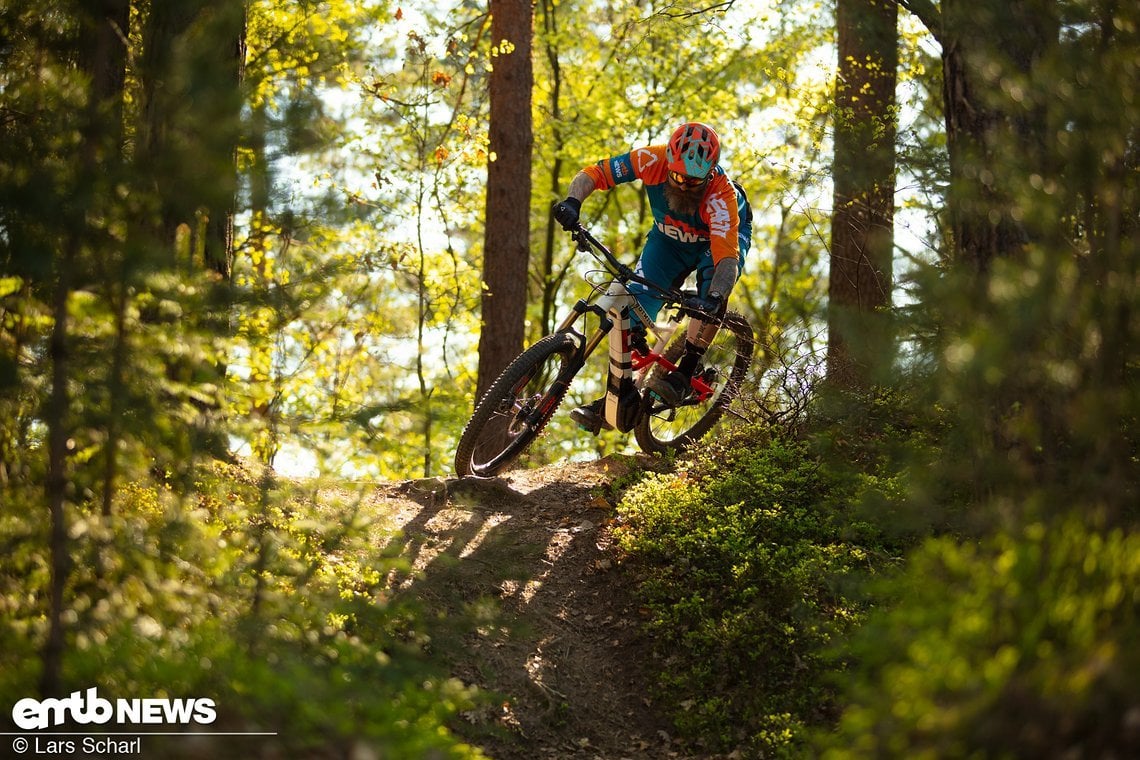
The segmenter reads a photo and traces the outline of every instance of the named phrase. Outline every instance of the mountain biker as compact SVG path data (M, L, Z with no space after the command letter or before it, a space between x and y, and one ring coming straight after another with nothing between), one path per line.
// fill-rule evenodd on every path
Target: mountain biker
M752 212L743 188L729 178L719 163L720 138L712 128L699 122L687 122L676 128L666 144L641 147L583 168L572 180L565 199L554 204L552 214L565 230L576 229L583 201L595 190L607 190L639 178L647 196L654 221L635 269L638 274L665 287L679 287L691 273L696 272L700 310L717 316L717 323L690 319L684 351L676 370L651 380L649 390L671 406L679 403L689 394L693 375L726 310L729 295L739 275L751 243ZM612 426L603 418L604 397L572 411L570 416L583 428L595 434ZM630 283L630 290L651 319L655 320L664 302L642 284ZM633 314L631 347L647 355L646 329Z

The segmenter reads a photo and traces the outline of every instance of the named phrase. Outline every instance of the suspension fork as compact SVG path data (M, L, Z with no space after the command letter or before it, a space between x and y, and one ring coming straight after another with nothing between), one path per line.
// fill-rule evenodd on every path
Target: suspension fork
M526 414L528 424L537 424L549 414L551 405L563 396L593 351L613 326L605 311L580 299L552 334L562 333L571 336L574 341L575 349L567 371L562 372L536 407ZM599 328L588 338L574 325L587 313L597 313L601 321Z
M563 332L573 336L578 347L575 359L576 370L581 368L597 346L613 327L613 322L604 309L596 305L592 305L583 299L579 299L565 319L556 328L555 333ZM588 338L582 332L575 328L575 323L587 313L592 313L598 316L600 321L598 329Z
M641 398L635 383L631 348L629 344L631 311L636 311L642 319L647 319L636 300L621 283L614 282L604 296L592 305L580 299L560 328L580 338L578 357L583 364L605 339L609 338L608 363L602 415L611 426L625 432L633 428ZM573 328L573 324L588 312L599 318L598 328L587 337Z

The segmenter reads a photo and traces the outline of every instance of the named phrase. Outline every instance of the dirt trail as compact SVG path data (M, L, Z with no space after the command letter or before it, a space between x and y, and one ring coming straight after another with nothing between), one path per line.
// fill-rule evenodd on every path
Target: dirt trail
M654 459L624 457L520 471L489 481L436 479L395 484L377 495L403 532L404 554L420 571L406 581L406 588L445 621L475 610L486 615L477 632L441 624L433 639L433 650L452 659L454 676L502 696L497 705L467 716L457 730L496 760L529 760L571 758L648 760L688 757L670 735L669 725L649 698L653 664L639 613L631 594L633 580L619 563L610 535L615 514L608 486L634 468L653 468Z

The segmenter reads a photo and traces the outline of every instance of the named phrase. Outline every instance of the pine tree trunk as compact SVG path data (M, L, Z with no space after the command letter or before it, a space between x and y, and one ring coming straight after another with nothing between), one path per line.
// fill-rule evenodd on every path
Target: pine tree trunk
M493 58L494 67L490 79L490 149L492 157L488 168L482 310L478 370L477 395L481 396L502 370L523 348L528 281L531 178L530 169L533 145L531 106L533 75L531 56L533 31L531 3L527 0L491 0L492 38L498 45L507 40L514 48Z
M240 128L245 50L245 3L234 0L185 0L152 3L145 20L140 71L143 105L140 132L140 165L150 171L161 202L159 238L172 246L178 226L185 224L198 231L197 219L204 213L205 221L204 238L191 248L204 251L203 265L227 283L232 273L234 204L237 187L236 157Z
M897 76L897 6L888 0L840 0L837 6L839 70L836 95L834 186L829 292L827 373L830 383L846 389L866 388L891 364L893 353L887 310L891 304L896 120L895 113L895 88Z
M995 258L1019 255L1030 236L1012 213L1015 193L1011 185L1015 177L1027 176L1029 167L1044 168L1047 154L1044 131L1046 120L1039 109L1006 95L1001 85L1032 74L1034 64L1058 37L1055 0L1014 0L979 4L970 0L945 0L942 5L943 91L951 181L947 204L953 257L983 281Z
M52 374L52 388L45 412L44 421L48 430L48 463L45 492L50 518L49 547L51 560L50 569L48 632L43 651L40 690L42 697L57 697L61 691L61 674L64 645L64 593L70 566L66 516L68 476L68 442L70 438L70 416L68 412L71 402L68 386L71 371L68 350L68 304L70 296L70 272L75 259L75 241L68 241L59 259L53 306L54 323L50 343Z
M91 77L90 108L85 122L83 170L92 181L97 174L117 174L122 162L123 113L130 14L130 0L98 0L81 19L80 64ZM127 305L127 288L121 276L107 283L116 318L108 390L110 398L104 446L102 512L106 516L111 514L113 496L118 475L118 445L121 438L120 421L124 402L125 320ZM105 256L109 263L120 257Z

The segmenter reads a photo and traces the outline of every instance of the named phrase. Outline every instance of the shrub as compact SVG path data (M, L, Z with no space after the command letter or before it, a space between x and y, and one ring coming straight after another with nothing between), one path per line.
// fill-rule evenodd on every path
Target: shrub
M193 494L177 495L163 485L136 483L121 489L114 519L74 519L72 545L75 562L69 577L64 686L67 691L95 687L106 698L212 698L217 706L217 721L205 728L218 732L276 731L276 737L147 738L146 750L168 756L244 757L263 751L290 756L347 756L357 750L386 757L474 758L483 756L448 733L446 722L476 702L476 692L447 677L445 664L431 660L425 647L430 635L416 609L394 602L386 581L398 563L384 554L381 532L362 495L344 493L336 504L251 475L240 468L219 466L202 478ZM4 589L25 588L23 596L8 591L2 598L5 611L0 628L0 702L11 705L20 698L37 695L38 648L43 637L44 572L10 576L11 564L0 573ZM29 541L21 545L20 566L41 568L46 561L42 542ZM9 512L1 524L9 536L32 531Z
M1134 677L1140 658L1135 646L1140 632L1140 535L1090 528L1087 514L1048 526L1037 522L1017 534L1003 533L974 544L948 538L932 539L913 554L900 577L886 584L883 596L897 601L872 617L854 637L850 654L859 667L851 672L847 706L836 734L820 735L817 743L828 758L1135 757L1140 753L1140 687Z
M629 552L641 574L640 590L649 613L649 627L661 664L660 695L685 735L717 750L743 746L753 752L790 753L803 738L804 727L828 720L833 701L821 678L824 651L837 633L847 631L860 614L858 601L848 597L844 580L872 561L863 536L841 514L848 503L801 442L754 428L711 445L681 473L651 476L629 492L621 506L624 523L618 530L620 545Z

